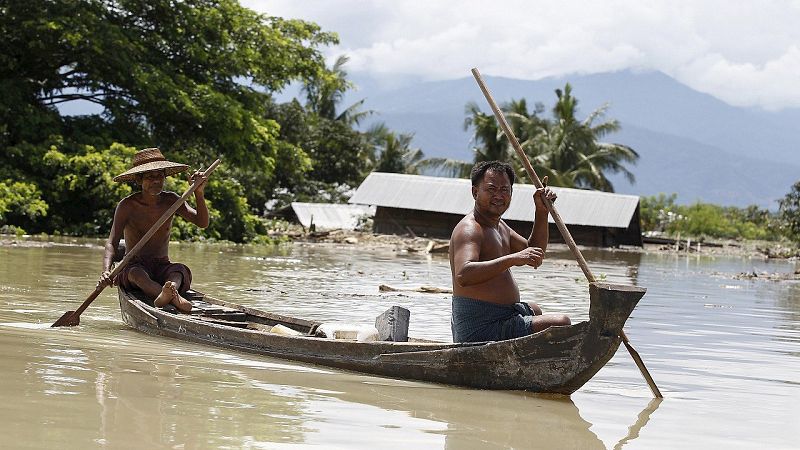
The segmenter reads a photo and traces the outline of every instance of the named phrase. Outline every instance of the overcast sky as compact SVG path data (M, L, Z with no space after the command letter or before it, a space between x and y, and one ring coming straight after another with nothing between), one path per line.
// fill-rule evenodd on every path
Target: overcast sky
M454 79L470 76L469 69L477 66L483 74L525 79L537 79L550 76L607 72L627 69L662 72L697 90L708 93L733 105L758 107L773 110L800 107L800 0L668 1L628 0L581 1L497 0L241 0L243 5L271 15L312 21L340 35L340 45L324 49L326 56L332 59L343 53L351 58L346 68L353 75L366 75L378 78L419 77L428 80Z

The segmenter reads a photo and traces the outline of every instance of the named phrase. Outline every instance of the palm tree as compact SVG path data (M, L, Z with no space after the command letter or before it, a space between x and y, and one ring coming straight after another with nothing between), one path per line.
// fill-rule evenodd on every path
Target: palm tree
M519 100L512 99L509 103L502 104L501 108L507 121L519 143L526 152L533 167L538 173L542 165L546 163L546 158L536 153L537 148L534 144L547 127L548 122L540 116L545 111L544 104L537 102L535 105L533 111L528 111L527 102L524 98ZM519 176L527 177L522 161L518 157L514 156L509 161ZM514 151L509 142L509 153Z
M370 128L367 133L374 148L371 164L375 171L394 173L419 174L421 169L425 168L427 162L421 149L411 147L414 134L404 133L398 134L388 129L384 123L378 123Z
M500 128L494 116L490 114L483 113L475 102L469 102L464 109L467 116L464 123L464 130L474 128L474 133L472 138L474 157L474 162L488 161L492 160L509 161L511 156L509 150L508 141Z
M493 160L507 161L514 161L513 151L510 147L507 139L500 128L494 116L481 111L477 103L469 101L465 108L466 117L464 124L464 130L475 129L471 140L474 157L473 162L444 158L429 158L423 164L423 168L430 168L450 177L468 178L474 163ZM517 125L525 122L531 115L527 110L526 101L522 100L503 105L503 109L509 112L509 116Z
M525 148L532 158L534 166L543 175L548 175L551 185L568 187L587 188L614 192L613 185L607 177L608 173L623 173L628 181L633 183L636 177L622 164L627 163L635 164L639 157L638 153L627 145L598 142L601 138L620 129L619 121L612 120L594 123L604 117L608 107L604 105L594 111L581 122L576 117L578 100L572 96L572 87L567 83L564 90L556 89L558 99L553 110L553 121L542 122L542 132L526 142Z
M302 89L306 96L306 108L319 116L330 120L341 121L352 127L357 125L374 111L369 110L365 111L360 110L366 99L361 99L337 114L337 109L347 90L353 88L353 84L347 80L347 73L344 69L344 65L349 61L349 57L345 55L340 55L329 72L328 76L316 78L305 83Z
M520 143L524 147L527 142L537 137L547 125L547 120L540 117L545 109L543 104L539 102L536 103L533 111L528 112L527 102L524 98L519 100L512 100L501 107L509 125L513 131L515 136Z
M550 185L577 188L588 188L612 192L614 188L607 175L611 173L622 173L632 184L635 180L634 175L625 167L625 163L635 164L639 156L632 148L621 144L604 143L598 140L621 128L617 120L602 121L609 106L604 105L594 111L581 122L576 117L578 100L572 96L572 87L567 83L564 90L556 89L558 99L553 110L553 119L549 120L541 117L545 107L540 103L536 103L533 110L529 112L526 99L512 100L501 107L508 122L535 170L541 176L548 175ZM466 105L465 129L474 128L473 142L474 162L493 160L510 162L520 176L525 171L493 115L483 113L475 102L471 102ZM468 162L441 158L431 158L421 163L422 168L432 167L449 176L468 177L473 164Z
M425 161L424 166L437 169L441 173L454 177L467 178L474 164L482 161L497 160L509 162L514 166L517 173L522 173L523 169L519 160L514 155L514 151L492 114L483 113L475 102L469 102L465 108L466 118L464 124L464 129L474 128L474 134L472 139L474 158L473 162L441 158L431 158ZM544 110L544 106L540 103L536 103L533 111L528 111L526 99L512 100L508 103L504 103L501 107L516 137L524 143L534 138L541 133L541 129L545 120L539 116Z

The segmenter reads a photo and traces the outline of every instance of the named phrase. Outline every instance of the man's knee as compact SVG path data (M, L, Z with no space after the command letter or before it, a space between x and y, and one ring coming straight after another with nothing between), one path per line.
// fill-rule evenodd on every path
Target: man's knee
M537 303L533 302L526 302L531 309L534 315L538 316L543 314L543 312L541 308Z
M561 314L548 314L546 315L537 316L532 323L533 329L534 332L538 332L546 329L553 326L564 326L571 325L571 321L568 316Z
M128 271L127 276L128 281L135 284L140 287L143 282L150 281L150 276L145 270L140 267L133 267Z

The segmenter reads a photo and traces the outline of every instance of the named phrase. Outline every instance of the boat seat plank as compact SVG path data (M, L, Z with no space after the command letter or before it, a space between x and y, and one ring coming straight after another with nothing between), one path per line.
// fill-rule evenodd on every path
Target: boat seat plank
M195 319L198 319L204 322L208 322L214 324L228 326L238 328L248 328L248 323L241 321L235 321L225 320L220 318L203 316L196 316Z
M203 316L213 318L222 319L230 321L236 321L241 322L247 320L247 314L240 312L224 312L218 313L214 313L206 314Z
M240 312L239 310L219 305L212 304L201 300L192 300L193 307L194 307L203 311L210 312Z

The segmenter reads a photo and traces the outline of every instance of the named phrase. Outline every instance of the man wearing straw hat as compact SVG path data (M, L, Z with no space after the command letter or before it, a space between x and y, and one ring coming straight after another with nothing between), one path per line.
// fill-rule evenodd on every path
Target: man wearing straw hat
M471 173L474 208L455 227L450 240L450 260L453 288L451 325L454 342L473 342L505 340L529 335L552 326L569 325L571 320L563 314L543 314L541 308L534 303L521 302L519 290L509 268L516 266L530 266L537 269L542 263L549 236L547 217L549 213L542 199L546 198L552 202L556 201L556 194L546 186L547 176L543 181L544 187L536 190L534 195L535 217L531 235L527 240L509 227L501 218L510 206L515 175L512 167L507 163L496 161L476 163Z
M166 211L181 197L177 193L163 191L165 177L188 170L188 165L167 161L158 148L148 148L135 153L131 168L113 179L118 182L135 182L141 190L121 200L116 208L110 233L105 248L102 274L98 283L104 285L118 284L128 289L137 288L149 296L158 308L172 304L181 312L191 312L192 304L180 295L189 289L191 282L191 272L187 266L169 261L168 248L172 218L163 224L124 269L112 280L110 276L111 267L120 239L124 237L127 249L133 248ZM209 216L204 197L204 189L207 179L199 170L190 175L191 184L200 177L202 182L194 192L197 210L185 202L175 213L202 228L208 227Z

